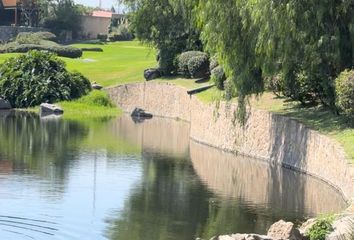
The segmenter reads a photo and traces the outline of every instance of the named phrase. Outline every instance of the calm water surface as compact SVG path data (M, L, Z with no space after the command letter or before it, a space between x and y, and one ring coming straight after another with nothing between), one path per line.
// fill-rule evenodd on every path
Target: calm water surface
M199 237L208 238L221 233L249 232L264 233L273 222L282 219L297 221L317 214L338 212L345 207L345 202L334 189L319 181L254 159L239 157L189 141L189 125L183 122L157 118L143 122L134 122L130 117L124 116L118 119L90 121L66 121L58 119L41 119L33 114L0 112L0 239L70 239L149 240L185 240Z

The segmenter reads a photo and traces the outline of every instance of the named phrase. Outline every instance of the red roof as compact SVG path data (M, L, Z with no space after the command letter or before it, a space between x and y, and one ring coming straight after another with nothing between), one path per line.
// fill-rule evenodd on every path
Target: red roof
M1 0L0 1L2 1L3 5L5 8L10 7L15 7L17 4L17 0Z
M108 11L93 11L92 14L92 16L97 17L112 18L112 12Z

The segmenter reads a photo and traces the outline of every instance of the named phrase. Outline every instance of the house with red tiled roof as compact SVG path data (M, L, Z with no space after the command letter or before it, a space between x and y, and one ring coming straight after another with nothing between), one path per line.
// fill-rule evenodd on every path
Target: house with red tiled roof
M0 0L0 25L18 25L18 24L20 20L20 12L17 2L18 4L18 0Z

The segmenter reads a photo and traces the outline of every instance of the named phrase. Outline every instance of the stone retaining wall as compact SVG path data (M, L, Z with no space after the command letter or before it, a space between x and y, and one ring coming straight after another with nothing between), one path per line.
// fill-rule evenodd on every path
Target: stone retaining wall
M108 92L113 102L122 107L124 111L131 112L136 107L142 108L157 116L181 119L190 122L190 137L195 141L228 151L262 159L272 164L276 164L309 174L325 181L341 191L347 201L351 202L354 196L353 177L353 166L349 164L341 145L326 136L312 130L292 119L265 111L255 109L251 109L247 123L244 127L234 123L234 112L236 105L222 102L217 108L214 104L207 104L200 101L197 97L188 95L185 88L180 87L167 83L150 83L131 84L109 88Z

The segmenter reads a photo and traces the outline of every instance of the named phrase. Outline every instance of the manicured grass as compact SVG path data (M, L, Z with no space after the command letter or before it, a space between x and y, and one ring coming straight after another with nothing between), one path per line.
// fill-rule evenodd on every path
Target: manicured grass
M89 94L77 100L71 101L64 101L57 104L63 108L65 114L63 115L64 119L83 120L90 118L90 119L95 118L108 118L115 117L121 114L121 110L114 106L110 101L106 93L101 91L94 90Z
M80 72L90 79L90 81L99 83L106 87L135 82L144 81L143 72L146 68L156 66L155 51L147 47L142 45L137 41L129 41L127 42L118 42L101 45L93 44L74 44L73 46L80 48L99 47L103 49L103 52L84 52L82 58L78 59L61 58L67 63L68 70L75 70Z
M143 72L146 68L156 66L156 59L155 51L148 47L142 45L137 41L129 41L125 42L121 42L109 43L101 45L95 44L73 44L74 47L82 48L99 47L103 49L103 52L84 52L82 57L77 59L60 58L65 61L69 70L74 71L79 71L84 75L92 82L96 82L104 86L113 86L128 83L144 81ZM6 59L20 54L17 53L13 53L11 54L0 54L0 64Z

